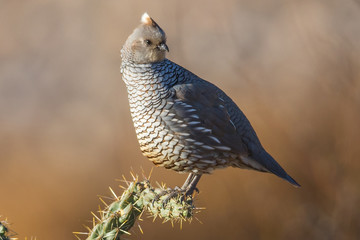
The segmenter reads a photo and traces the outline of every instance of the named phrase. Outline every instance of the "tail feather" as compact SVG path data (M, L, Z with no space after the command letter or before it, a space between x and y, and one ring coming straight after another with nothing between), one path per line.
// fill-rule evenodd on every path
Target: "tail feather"
M263 150L256 153L257 154L253 154L252 153L251 158L260 164L266 169L270 172L287 181L296 187L301 187L301 185L296 182L291 176L287 174L285 170L275 161L273 157L264 150L262 149Z
M301 187L301 185L294 180L291 176L287 174L286 178L284 179L286 180L290 183L295 187Z

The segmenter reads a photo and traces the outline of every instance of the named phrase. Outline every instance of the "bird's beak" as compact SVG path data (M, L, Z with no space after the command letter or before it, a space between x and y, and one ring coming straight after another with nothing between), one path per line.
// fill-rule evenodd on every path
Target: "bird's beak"
M169 49L167 45L165 44L167 43L162 43L158 46L159 50L164 51L165 51L165 50L169 52Z

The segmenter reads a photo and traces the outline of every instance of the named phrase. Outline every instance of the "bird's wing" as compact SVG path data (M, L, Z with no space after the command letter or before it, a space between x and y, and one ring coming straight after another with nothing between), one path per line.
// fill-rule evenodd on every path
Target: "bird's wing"
M176 131L180 133L184 132L189 135L188 137L207 146L220 150L229 151L246 156L248 154L248 150L243 140L230 116L226 103L219 93L219 89L215 86L205 81L201 81L193 83L179 84L173 87L173 106L171 110L177 119L180 119L180 125L185 127L178 127Z
M285 179L295 186L300 186L297 182L288 175L285 171L263 148L255 132L250 123L242 112L236 105L227 95L214 85L203 80L193 83L181 84L173 86L173 105L170 110L176 118L180 120L175 128L175 132L204 144L209 150L218 150L231 152L237 154L240 158L239 167L243 167L253 169L260 171L271 172L280 177Z

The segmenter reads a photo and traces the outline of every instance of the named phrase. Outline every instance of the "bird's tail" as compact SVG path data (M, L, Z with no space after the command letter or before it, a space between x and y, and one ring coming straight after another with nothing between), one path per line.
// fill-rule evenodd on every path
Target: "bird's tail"
M265 169L281 178L282 178L290 183L294 186L297 187L301 187L301 185L296 182L291 176L287 174L285 170L275 161L273 157L264 150L261 151L251 155L251 158L262 165Z

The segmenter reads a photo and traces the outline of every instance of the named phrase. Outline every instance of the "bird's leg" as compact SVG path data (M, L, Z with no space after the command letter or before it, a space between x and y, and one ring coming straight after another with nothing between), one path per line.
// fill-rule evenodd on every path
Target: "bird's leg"
M184 193L186 192L188 187L192 181L196 174L190 173L187 178L185 182L181 188L180 188L177 186L176 185L174 189L169 188L163 191L156 195L152 202L154 205L154 202L158 201L160 197L164 196L165 195L169 195L165 198L164 203L165 204L173 197L179 194L180 193Z
M200 174L195 174L191 173L188 178L184 184L186 188L184 189L182 186L182 190L185 190L185 195L188 196L193 194L193 193L195 189L198 193L199 192L196 186L200 179L202 175ZM190 175L192 175L191 178L191 182L187 184L187 180L189 179Z
M195 175L194 173L190 173L187 178L182 187L180 188L184 190L188 188L189 185L195 176Z
M186 192L187 189L190 184L195 176L195 174L191 173L190 173L187 178L185 182L181 188L180 188L177 186L176 185L174 189L169 188L161 192L162 193L157 194L157 198L156 200L162 196L163 196L171 192Z
M190 173L187 178L185 182L181 188L177 187L177 186L173 189L169 189L165 190L157 195L153 201L153 203L158 200L161 196L167 195L165 199L163 201L163 205L165 206L171 198L172 198L180 194L184 196L180 197L184 200L185 196L189 196L193 194L194 190L195 191L199 192L196 186L200 179L202 175L191 173Z
M160 199L160 197L165 196L167 197L163 200L163 205L165 206L168 202L170 199L179 194L179 192L182 192L182 190L178 187L177 186L173 189L169 188L165 190L165 189L160 192L161 193L156 194L153 200L152 201L153 206L154 204L154 203Z

